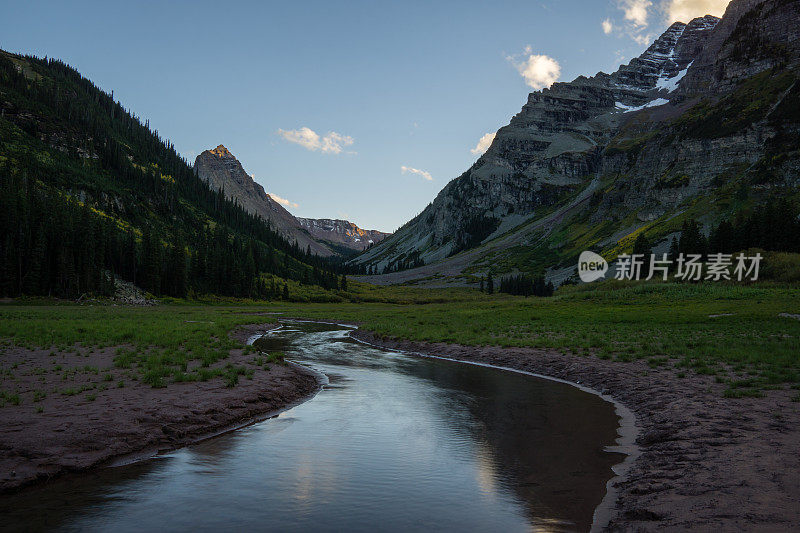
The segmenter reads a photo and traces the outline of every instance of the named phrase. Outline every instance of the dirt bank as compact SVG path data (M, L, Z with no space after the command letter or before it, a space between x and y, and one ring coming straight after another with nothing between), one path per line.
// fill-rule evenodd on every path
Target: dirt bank
M218 377L202 382L171 383L164 388L153 388L134 379L132 371L113 367L116 347L93 351L81 349L70 352L54 352L13 347L4 349L2 357L3 374L0 378L0 390L18 395L19 405L13 397L5 395L4 406L0 408L0 491L7 491L68 472L73 472L108 463L148 456L161 450L176 448L267 417L307 397L319 388L317 376L302 366L270 364L268 370L253 363L254 354L244 355L241 349L232 350L224 362L253 369L252 380L242 376L235 387L227 388L224 380ZM272 329L272 323L244 326L231 335L242 342L256 332Z
M710 377L689 373L681 379L674 368L651 368L643 362L624 363L533 349L465 346L378 338L366 331L355 330L352 337L387 348L513 368L581 383L616 399L635 413L640 434L637 441L640 453L624 478L614 483L617 494L608 529L615 531L685 530L720 531L746 530L773 531L796 530L800 519L800 404L790 401L797 391L770 391L765 398L732 399L723 397L723 386Z

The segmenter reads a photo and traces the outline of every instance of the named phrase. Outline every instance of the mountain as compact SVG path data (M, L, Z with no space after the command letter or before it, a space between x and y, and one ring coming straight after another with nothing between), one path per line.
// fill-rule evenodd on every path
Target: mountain
M708 15L685 23L676 22L640 56L611 74L582 77L530 94L521 111L499 130L489 150L466 172L446 185L430 205L393 235L353 260L354 268L390 273L414 257L427 263L421 267L368 278L377 284L419 280L437 284L477 283L477 277L491 269L494 273L544 271L557 283L574 272L577 254L589 248L611 258L630 248L639 233L658 244L679 232L683 221L694 217L707 226L776 195L795 197L798 184L798 77L800 2L785 0L733 0L721 20Z
M363 230L353 223L345 220L335 219L311 219L298 217L297 220L304 229L317 239L357 251L362 251L386 238L390 234L376 230Z
M388 234L374 230L363 230L351 222L343 220L296 218L277 202L248 174L235 156L222 144L211 150L206 150L196 157L194 168L201 179L207 183L212 190L223 190L226 197L236 202L251 214L257 215L268 221L274 229L291 242L297 242L299 247L305 250L310 249L313 254L324 257L340 254L350 255L350 251L362 251L372 243L380 242Z
M209 187L176 152L173 145L71 67L59 61L0 52L0 296L39 295L72 298L96 294L111 295L119 279L135 283L155 295L180 296L203 294L260 298L281 298L288 292L287 281L293 281L292 292L302 283L328 289L338 289L338 277L325 262L275 232L260 214L252 214Z
M199 177L214 190L223 190L226 197L237 202L249 213L260 216L269 222L271 227L291 242L297 241L299 247L305 250L310 248L313 253L320 256L331 256L335 253L327 246L314 239L303 227L293 215L266 193L263 187L255 182L235 156L222 144L211 150L206 150L197 156L194 167Z

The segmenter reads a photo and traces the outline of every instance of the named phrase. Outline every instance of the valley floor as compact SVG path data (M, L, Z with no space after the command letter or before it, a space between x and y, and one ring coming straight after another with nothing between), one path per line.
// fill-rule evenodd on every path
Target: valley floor
M441 291L391 287L364 293L372 302L319 304L278 302L197 304L183 302L146 308L35 302L0 305L0 429L2 486L8 488L36 478L104 462L115 456L179 446L200 436L260 418L313 392L319 386L314 376L301 369L269 361L241 346L250 328L265 329L279 317L359 323L361 329L355 335L385 347L514 368L581 383L614 398L636 414L639 454L624 477L615 481L616 496L610 524L612 530L787 530L800 522L800 455L800 290L788 285L656 284L611 284L561 289L553 298L521 298L459 290Z

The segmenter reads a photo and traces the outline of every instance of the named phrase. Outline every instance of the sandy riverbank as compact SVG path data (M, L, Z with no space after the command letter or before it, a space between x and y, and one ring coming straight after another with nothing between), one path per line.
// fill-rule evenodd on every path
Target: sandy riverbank
M0 389L18 391L21 401L18 406L8 402L0 410L0 491L7 491L69 472L76 472L100 465L149 456L159 451L180 447L213 435L263 419L304 399L319 389L318 376L300 365L269 365L269 371L253 364L253 354L245 355L241 349L232 350L224 362L253 369L253 379L241 378L235 387L227 388L222 377L203 382L172 383L164 388L154 388L130 378L130 371L114 368L113 363L116 347L91 352L81 349L64 353L11 347L3 352L4 367L13 368L13 378L3 374ZM231 335L242 343L254 333L271 329L275 324L260 324L241 327ZM98 375L80 369L101 368L100 376L111 375L106 387L97 387ZM95 387L75 396L62 394L66 387L79 390L93 382ZM77 369L65 383L64 370Z
M425 343L379 338L366 331L357 330L350 333L353 337L386 348L512 368L580 383L616 399L635 413L639 432L639 454L624 477L615 481L616 499L612 506L608 529L615 531L685 530L720 531L786 531L795 529L800 520L800 404L792 401L790 391L770 391L765 398L732 399L722 397L723 386L710 377L689 373L680 379L672 368L651 368L643 362L623 363L536 349L463 346L437 343Z

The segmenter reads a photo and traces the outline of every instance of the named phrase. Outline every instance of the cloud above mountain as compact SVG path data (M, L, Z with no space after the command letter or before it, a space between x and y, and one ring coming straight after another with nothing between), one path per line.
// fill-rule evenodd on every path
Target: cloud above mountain
M665 7L668 22L680 21L688 23L694 18L703 16L710 14L721 18L731 0L667 0Z
M641 45L649 45L656 34L650 31L651 20L660 18L664 23L669 24L678 21L689 23L692 19L710 14L721 18L731 0L612 0L614 5L620 10L621 20L615 20L610 17L600 22L605 35L615 35L629 38Z
M619 0L618 5L621 10L623 10L625 20L637 27L646 27L648 24L648 18L650 13L650 9L653 4L651 0Z
M484 153L488 150L492 143L497 133L491 132L493 133L487 133L480 138L477 144L474 148L470 150L472 154L479 155Z
M274 201L287 207L291 207L298 208L300 205L287 199L281 197L273 193L267 193Z
M556 60L549 56L541 54L534 54L531 47L527 46L523 54L519 54L515 56L508 56L507 59L514 66L525 81L527 85L536 90L548 87L558 80L561 74L561 66Z
M289 142L297 144L311 151L319 151L325 153L339 154L343 152L346 147L351 145L355 142L352 137L332 131L322 136L317 133L313 130L307 127L301 127L300 129L290 130L279 129L276 133Z
M428 181L433 181L433 177L429 172L418 169L413 167L401 166L401 171L403 174L410 173L418 175L422 177Z

